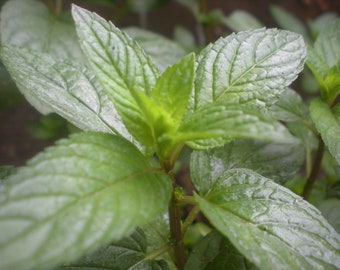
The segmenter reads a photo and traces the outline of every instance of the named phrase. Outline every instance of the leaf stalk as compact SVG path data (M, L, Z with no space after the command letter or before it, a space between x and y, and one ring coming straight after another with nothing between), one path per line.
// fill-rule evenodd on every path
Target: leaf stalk
M317 176L321 166L321 162L323 157L324 151L324 146L325 148L323 141L321 137L319 137L319 144L316 155L313 165L312 170L308 178L307 179L302 195L302 197L306 200L308 200L309 197L313 188L315 182L317 178Z

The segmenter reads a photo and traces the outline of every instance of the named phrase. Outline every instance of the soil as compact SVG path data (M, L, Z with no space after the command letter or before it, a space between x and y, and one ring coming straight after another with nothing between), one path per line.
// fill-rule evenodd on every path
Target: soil
M26 127L28 122L37 120L42 116L30 106L27 102L23 101L13 108L9 109L4 112L0 112L0 121L1 125L0 134L0 165L10 165L21 166L30 158L47 146L53 144L53 140L43 140L35 138L28 131ZM339 15L340 11L340 0L262 0L257 1L251 0L207 0L206 10L217 8L222 10L225 14L229 14L236 9L243 9L253 14L268 27L275 27L276 25L268 10L270 4L276 4L286 9L304 21L312 19L326 11L336 11ZM147 28L168 37L172 37L173 30L176 25L181 25L192 31L195 31L195 20L188 10L182 6L177 1L173 0L165 5L149 13L147 19ZM65 8L69 6L71 2L75 2L79 5L94 11L105 17L114 21L115 12L106 8L99 8L98 5L91 4L84 5L82 1L64 1ZM119 26L139 25L139 17L135 14L127 14L119 21ZM218 29L213 32L213 38L217 37L220 33Z

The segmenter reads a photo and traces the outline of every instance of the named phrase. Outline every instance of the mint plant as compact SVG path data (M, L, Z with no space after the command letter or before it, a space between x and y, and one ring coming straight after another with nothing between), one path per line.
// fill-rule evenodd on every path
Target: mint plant
M307 143L301 140L306 132L299 133L298 128L278 121L303 121L306 113L296 93L287 89L303 68L306 56L306 47L301 36L292 32L265 28L237 33L215 41L197 54L189 53L161 72L141 47L124 32L97 15L74 5L72 11L80 44L87 61L81 63L76 59L66 59L29 48L21 48L8 43L1 46L1 59L21 91L40 112L56 112L83 131L61 140L32 159L23 167L0 180L0 265L2 269L81 269L221 269L232 266L237 269L336 269L340 264L340 236L315 207L283 185L298 173L304 161ZM332 84L311 105L311 116L326 145L338 163L337 109L329 107L338 93L338 84ZM315 44L316 63L311 53L307 61L323 82L336 79L338 75L333 69L334 57L340 58L335 50L325 68L322 53L327 44ZM190 177L195 190L191 196L176 183L175 166L181 160L180 155L187 146L190 150ZM189 249L184 240L186 235L200 224L197 218L200 213L208 219L210 225L204 225L205 234ZM186 205L192 206L188 212L183 212ZM328 133L330 125L336 129Z

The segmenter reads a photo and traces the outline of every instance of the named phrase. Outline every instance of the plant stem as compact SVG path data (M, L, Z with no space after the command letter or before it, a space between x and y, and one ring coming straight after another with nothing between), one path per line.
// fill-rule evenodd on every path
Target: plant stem
M305 200L308 200L315 182L317 178L318 173L320 169L322 159L324 152L324 144L321 137L319 137L319 144L316 155L313 165L312 170L310 174L304 187L304 189L302 195Z
M200 213L200 209L199 205L195 205L193 209L192 209L187 217L184 222L183 225L182 233L183 235L184 236L187 230L196 218L199 213Z
M169 243L167 243L165 244L159 248L153 251L146 255L146 257L142 260L138 262L138 263L128 269L131 270L138 269L138 268L141 264L143 262L147 260L152 260L156 258L166 252L171 246L170 247Z
M146 255L145 259L143 260L151 260L156 259L156 258L164 253L170 249L168 248L170 248L172 247L168 244L170 243L167 243L165 244L159 248L153 251Z
M171 242L173 247L175 259L175 263L178 269L180 270L184 268L185 263L187 259L187 255L184 246L183 242L183 238L181 224L181 213L175 191L176 189L176 183L172 169L172 166L169 165L165 167L169 176L171 177L173 185L173 191L171 199L168 210L169 215L170 231Z

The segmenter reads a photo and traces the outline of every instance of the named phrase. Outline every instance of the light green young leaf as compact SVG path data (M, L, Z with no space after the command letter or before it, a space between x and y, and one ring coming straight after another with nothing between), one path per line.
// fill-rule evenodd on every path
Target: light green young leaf
M260 28L264 26L256 17L249 13L243 10L235 10L228 16L224 16L222 20L222 23L231 29L236 32L248 30L253 29Z
M139 266L144 265L149 262L162 265L167 266L164 261L158 261L150 260L146 259L147 240L143 230L138 227L132 234L108 245L100 248L93 253L87 256L85 256L79 260L68 265L60 267L60 269L67 270L86 269L90 270L109 269L138 269ZM147 269L154 269L152 268L144 268Z
M142 29L135 27L130 27L122 29L133 39L138 42L138 43L148 55L150 55L155 64L159 69L162 73L169 66L175 64L178 60L186 55L186 51L177 43L158 34Z
M327 103L326 103L320 98L316 98L311 102L310 107L310 113L312 120L314 123L316 128L321 135L322 139L332 155L336 160L339 165L340 163L340 107L339 105L333 108L333 110L330 109Z
M194 85L194 68L195 54L190 54L183 58L178 62L172 66L167 69L159 78L153 90L152 95L153 100L162 108L164 109L173 121L176 128L179 126L186 111L189 97L193 89Z
M246 106L238 105L229 105L211 104L200 108L192 114L185 118L177 133L172 136L177 140L181 140L188 143L189 146L195 149L204 149L221 146L232 139L239 138L257 139L277 142L290 143L297 141L288 131L283 125L263 115L258 110L252 109Z
M153 143L150 125L133 96L136 96L135 92L140 91L149 97L159 75L158 71L140 47L132 39L122 32L111 23L106 21L97 15L79 7L73 5L72 10L80 42L86 56L104 89L113 102L125 125L129 131L138 141L147 146Z
M36 0L9 0L3 7L0 15L1 25L0 29L1 37L1 43L22 47L50 54L60 59L70 58L75 59L79 62L84 62L84 57L81 51L74 26L71 22L66 22L52 16L51 15L46 5L40 1Z
M75 135L66 140L59 141L55 147L50 148L33 159L24 167L8 179L8 183L0 192L0 229L2 233L0 237L0 269L37 269L51 267L63 263L69 263L85 253L92 251L100 245L106 245L114 239L118 239L129 233L136 227L150 222L165 211L171 194L171 182L167 176L150 167L148 159L141 154L132 144L120 137L102 133L84 133Z
M211 189L218 178L226 171L235 168L245 168L250 169L262 175L282 184L296 175L303 164L305 156L304 147L300 144L282 144L240 139L227 144L224 147L211 149L203 151L194 151L191 156L190 169L193 184L198 191L205 194Z
M269 109L269 113L271 117L278 120L286 122L292 122L296 121L303 120L307 114L308 110L301 97L298 93L288 87L282 94L279 99L277 103L276 103Z
M233 169L228 171L218 179L209 195L205 198L195 194L196 199L200 206L202 211L209 220L223 235L227 237L238 250L251 262L261 269L265 270L280 269L300 270L319 269L337 269L340 264L340 237L321 215L319 210L292 192L269 179L247 169Z
M279 96L292 82L303 68L306 52L306 48L302 37L298 34L286 31L274 29L257 29L233 34L225 38L221 38L213 44L208 45L198 56L197 63L195 87L190 106L191 111L210 103L215 102L226 104L242 104L246 103L260 107L267 107L276 102Z
M246 260L233 246L228 240L216 231L213 231L200 240L193 249L183 270L210 270L218 269L239 270L248 270L254 268L250 268L249 264Z
M308 51L308 55L307 62L308 66L311 70L318 81L321 88L321 95L324 100L331 104L339 93L340 91L340 77L339 73L340 69L340 50L338 49L340 45L340 19L336 19L324 32L320 33L317 39L314 44L314 47L310 47Z
M18 86L27 99L35 108L44 113L48 111L57 113L81 129L87 131L99 131L109 133L116 133L121 135L130 140L132 140L131 136L127 131L113 105L94 76L88 69L67 61L58 62L51 56L25 49L3 46L0 52L1 59Z

